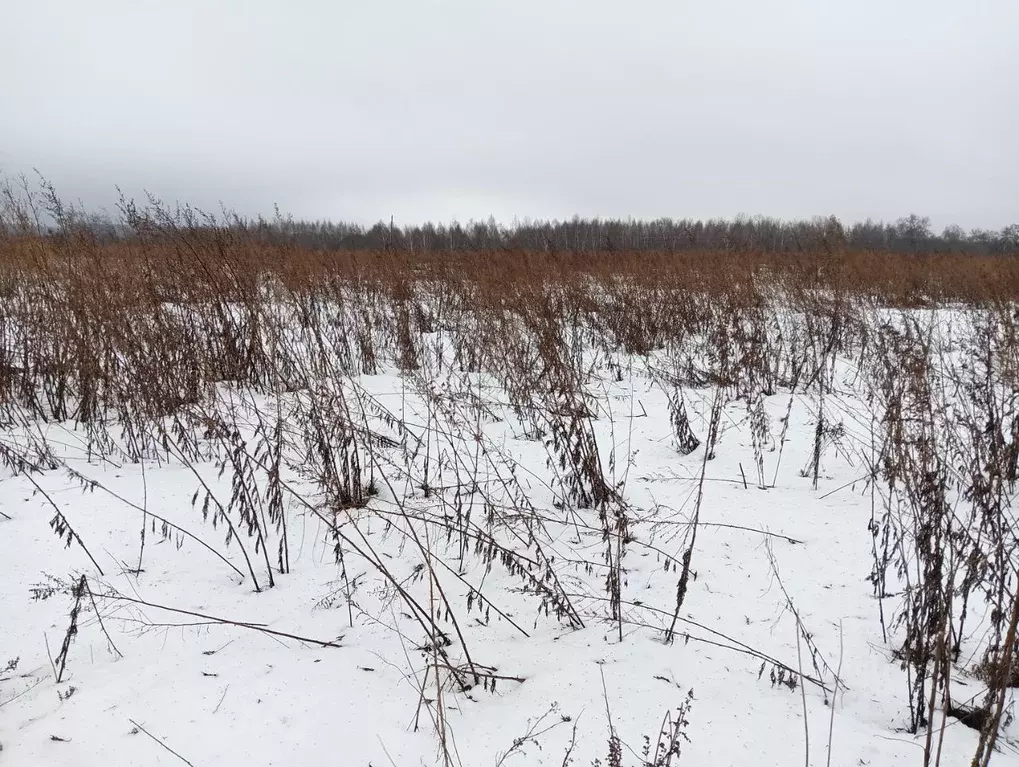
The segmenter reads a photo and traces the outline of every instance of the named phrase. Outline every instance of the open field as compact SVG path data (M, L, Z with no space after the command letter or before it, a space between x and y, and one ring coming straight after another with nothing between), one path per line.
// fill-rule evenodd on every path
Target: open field
M129 209L129 235L108 243L72 223L49 237L11 228L0 239L0 765L575 765L1019 765L1013 694L1019 682L1019 581L1014 503L1019 466L1019 261L1012 256L849 252L838 239L795 253L716 249L677 253L629 250L331 251L158 209Z

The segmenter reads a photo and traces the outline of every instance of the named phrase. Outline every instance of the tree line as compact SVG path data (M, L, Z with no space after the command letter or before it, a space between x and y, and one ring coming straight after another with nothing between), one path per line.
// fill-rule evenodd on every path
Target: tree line
M327 220L307 221L284 216L277 210L274 218L246 218L226 210L215 216L186 205L169 206L150 196L142 206L122 197L118 205L119 216L89 211L82 206L64 205L49 182L41 180L35 190L23 177L16 182L0 175L0 234L21 232L55 236L72 228L87 230L104 243L135 238L141 228L163 225L235 229L265 240L324 250L394 250L420 252L500 250L597 252L614 251L750 251L776 253L832 251L876 251L902 253L956 253L987 255L1019 253L1019 223L995 231L948 226L936 234L928 217L912 214L892 222L867 220L845 226L834 216L789 221L762 216L707 220L660 218L654 220L585 218L576 216L568 220L517 220L506 226L495 220L409 225L380 221L370 226Z
M522 221L505 227L494 220L401 226L381 221L369 227L340 222L281 219L234 223L305 246L325 249L431 251L460 251L504 249L587 252L620 250L633 251L723 250L789 253L825 250L885 251L905 253L965 253L977 255L1019 253L1019 223L994 231L976 229L966 232L957 226L946 227L939 235L932 230L929 218L913 214L890 223L869 220L845 226L835 217L788 221L764 217L701 220L664 218L649 220L586 219Z

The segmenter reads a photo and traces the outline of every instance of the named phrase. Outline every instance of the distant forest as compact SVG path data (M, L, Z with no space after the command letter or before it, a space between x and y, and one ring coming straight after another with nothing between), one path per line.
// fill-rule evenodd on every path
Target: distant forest
M968 253L978 255L1019 253L1019 223L997 231L975 230L966 233L960 226L948 226L939 235L933 231L928 217L911 215L891 223L867 221L845 226L834 216L803 221L784 221L764 217L700 220L681 219L631 220L588 219L575 218L567 221L525 221L502 227L496 221L425 225L404 227L382 221L370 227L324 221L297 221L280 219L254 222L254 227L273 237L280 237L308 247L330 249L393 249L419 251L512 249L587 252L613 250L640 251L722 250L747 250L782 253L835 249L924 253ZM235 224L250 228L253 223L236 220Z
M744 251L787 253L845 250L908 253L960 253L978 255L1019 254L1019 223L994 231L975 229L968 232L957 226L947 226L939 235L932 230L929 218L913 214L890 223L869 220L845 226L834 216L789 222L765 217L701 220L664 218L652 220L574 219L568 220L526 220L506 226L494 221L401 226L392 221L366 226L342 222L294 220L277 215L274 219L246 219L233 215L221 217L218 223L275 242L285 242L313 249L424 252L505 250L588 252L623 251ZM130 237L139 220L164 220L166 224L194 226L212 225L212 219L199 216L190 208L179 209L172 213L160 206L155 217L135 212L125 218L135 225L126 227L92 217L94 228L102 229L106 238Z
M745 251L789 253L835 250L910 253L961 253L977 255L1019 254L1019 223L994 231L947 226L939 235L932 228L930 218L913 214L890 223L870 220L844 225L834 216L793 221L757 216L702 220L661 218L653 220L584 219L515 221L508 227L494 220L401 226L392 221L366 226L343 222L295 220L277 213L273 219L242 217L228 211L216 216L185 206L170 207L151 197L143 207L121 198L119 221L107 214L88 213L79 207L63 205L50 185L42 181L39 195L0 177L0 233L29 232L47 235L82 227L104 242L131 240L139 230L181 227L233 229L274 243L284 242L313 249L338 250L394 250L416 252L503 250L597 252L614 251Z

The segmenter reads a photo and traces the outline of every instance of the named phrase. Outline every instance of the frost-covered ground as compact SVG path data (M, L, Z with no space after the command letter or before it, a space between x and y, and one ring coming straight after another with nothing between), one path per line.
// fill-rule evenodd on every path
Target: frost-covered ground
M5 470L0 481L0 671L0 764L7 765L345 765L611 765L610 740L619 737L623 765L652 763L664 717L682 709L684 738L672 765L897 765L921 763L925 733L908 734L907 675L893 657L894 636L884 640L873 585L870 521L882 497L867 480L877 417L858 369L843 359L822 402L827 422L816 488L812 474L819 398L782 389L764 399L768 430L757 452L747 402L731 398L721 410L714 458L704 461L715 388L694 385L683 390L690 426L702 444L686 456L676 449L667 392L639 361L594 367L585 387L601 467L619 496L600 509L560 503L567 476L543 422L489 378L450 372L359 376L319 401L341 401L360 431L352 453L374 493L364 503L331 509L313 467L341 465L340 451L326 458L300 454L310 410L299 392L252 395L220 385L213 409L239 432L219 437L210 425L192 458L153 444L139 461L89 456L87 428L70 424L37 424L34 436L11 429L7 445L48 444L55 467L28 474ZM951 718L944 732L942 765L969 764L979 734ZM245 480L257 491L251 506L267 542L265 555L239 519ZM682 566L699 502L698 524L681 611L674 615ZM953 698L961 703L982 693L983 685L961 672L953 682ZM271 521L276 507L286 522L287 574L278 572L282 528ZM611 562L621 565L620 612L612 615ZM993 764L1019 763L1006 731ZM56 508L71 532L59 538L50 527ZM276 497L269 491L273 455L280 458ZM244 546L262 591L256 592L238 543ZM77 633L62 650L77 603ZM214 528L217 502L227 511ZM883 599L888 616L899 602ZM228 542L226 519L238 529ZM445 633L428 637L432 621Z

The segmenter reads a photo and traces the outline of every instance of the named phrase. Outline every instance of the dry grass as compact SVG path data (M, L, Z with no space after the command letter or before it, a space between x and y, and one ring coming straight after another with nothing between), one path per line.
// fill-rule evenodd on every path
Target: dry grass
M705 444L705 467L718 443L719 412L728 401L746 400L761 489L768 486L762 455L777 444L762 398L786 390L810 394L819 405L813 459L806 471L816 482L825 450L839 449L839 432L824 420L837 357L857 363L878 406L870 479L882 497L873 522L875 594L883 601L888 577L905 582L903 604L881 627L900 639L912 731L929 728L925 763L937 763L941 746L932 742L934 712L954 710L947 691L974 600L989 603L999 666L1015 671L1019 591L1010 563L1019 546L1009 515L1019 459L1019 341L1012 306L1019 297L1019 260L1011 257L847 252L839 247L787 254L748 251L592 252L495 250L486 252L328 251L302 248L254 229L220 225L193 212L123 206L130 237L106 243L45 194L41 200L7 197L0 228L0 425L20 437L0 440L0 457L11 471L30 473L62 468L37 423L74 422L95 460L172 461L192 469L195 510L244 554L244 577L255 590L270 588L289 571L287 502L294 502L327 524L354 612L346 564L354 557L380 573L420 631L432 693L510 682L473 655L462 624L471 611L501 614L497 596L471 589L464 609L447 594L463 578L432 554L435 539L512 575L538 602L538 611L576 629L586 624L545 536L546 512L533 508L513 469L490 444L482 451L482 425L493 413L475 373L492 377L527 435L544 443L559 522L602 536L601 560L570 564L604 573L606 615L621 642L634 612L625 595L625 556L635 545L626 493L627 469L603 451L593 430L600 406L588 383L595 369L623 378L626 359L641 358L670 400L672 436L684 455ZM956 304L983 312L965 339L976 365L962 366L939 343L937 329L900 312L898 327L878 318L878 311ZM358 375L397 369L427 405L427 423L419 430L356 384ZM358 525L368 512L398 532L422 562L417 590L396 576ZM1015 674L987 673L987 715L976 764L986 764ZM690 579L698 526L695 519L682 540L675 606L655 607L671 621L664 638L674 638ZM650 764L668 764L678 758L687 716L683 708L663 725ZM683 389L710 388L715 393L708 434L694 435L684 403ZM836 675L819 663L814 678L760 655L782 675L823 686ZM211 461L230 479L229 500L216 495L199 466ZM942 404L956 382L968 406L950 422ZM30 234L37 209L61 223L55 235ZM433 714L446 762L451 763L446 719ZM53 528L71 544L86 545L58 514ZM141 570L147 529L157 524L141 509ZM970 505L965 513L952 507L955 488ZM163 538L180 533L160 519ZM413 504L397 485L416 488Z

